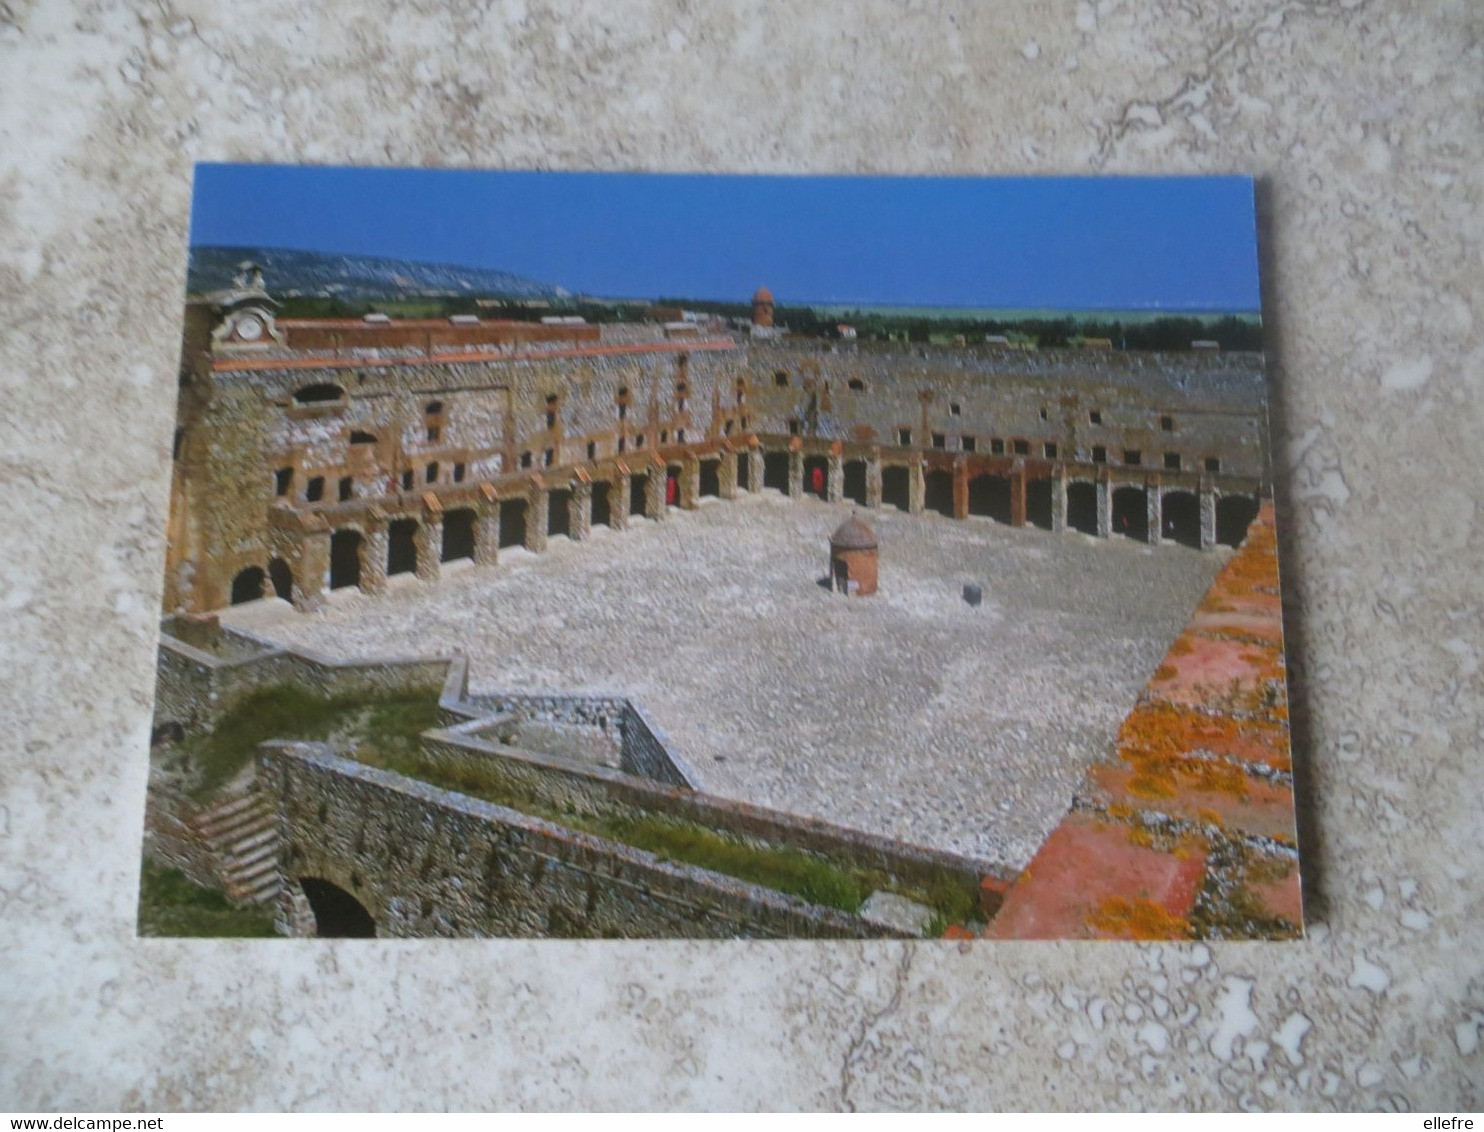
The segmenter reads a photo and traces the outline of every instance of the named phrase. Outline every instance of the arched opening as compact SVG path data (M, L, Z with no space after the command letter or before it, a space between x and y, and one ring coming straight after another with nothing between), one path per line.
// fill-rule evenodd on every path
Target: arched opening
M736 460L736 478L738 489L742 491L750 491L754 489L751 482L750 461L748 452L738 453Z
M476 516L473 510L465 508L458 508L445 513L442 525L441 561L448 562L464 559L473 559L475 552L475 527Z
M1096 536L1098 532L1097 515L1097 489L1095 484L1081 481L1075 481L1067 483L1067 528L1083 533Z
M842 492L843 498L862 506L867 506L867 469L866 462L862 460L849 460L843 464L843 475Z
M828 460L823 457L812 456L804 458L803 467L803 488L804 492L822 499L827 497L828 487Z
M704 497L719 497L720 491L719 460L709 459L700 461L699 474L699 496Z
M903 511L910 511L910 472L908 468L900 466L886 466L882 472L882 506L891 506Z
M1201 544L1199 499L1195 493L1183 491L1165 491L1161 497L1161 537L1198 550Z
M949 517L953 517L953 477L950 472L940 469L934 469L927 472L924 478L924 509L942 514Z
M648 474L631 476L630 483L628 507L630 516L637 516L644 517L647 513L647 504Z
M507 499L500 502L500 528L499 549L523 546L526 541L526 524L527 502L522 499Z
M591 507L591 525L596 526L612 525L611 484L605 481L597 481L592 484Z
M1126 536L1139 541L1148 541L1148 521L1146 491L1143 487L1123 486L1115 489L1112 498L1112 533Z
M265 579L264 571L259 567L254 566L243 569L233 579L231 586L230 603L235 606L263 598Z
M331 537L330 572L330 590L358 587L360 583L362 536L358 531L346 529L334 531Z
M1053 529L1053 506L1052 502L1053 488L1052 481L1048 478L1028 480L1026 487L1026 519L1028 524L1047 530Z
M681 469L679 465L667 465L666 471L665 490L665 503L667 507L677 507L681 504L680 485L680 479Z
M316 922L316 936L322 938L376 938L376 927L374 919L366 908L351 894L337 885L321 879L304 877L299 879L299 883L308 901Z
M388 576L415 572L417 568L417 550L416 539L418 524L416 519L399 519L393 521L388 527L388 550L386 571Z
M1011 492L1009 479L1003 476L984 474L972 478L969 483L968 511L971 516L983 516L1008 526L1012 519Z
M300 404L313 404L342 401L345 396L344 390L338 385L327 383L320 383L303 387L296 391L293 399Z
M292 601L293 591L293 573L287 562L280 558L273 558L269 564L269 577L275 596L285 601Z
M547 533L549 537L565 536L571 537L571 511L572 493L570 489L562 488L550 491L548 495L547 518Z
M1245 539L1248 528L1258 512L1258 502L1255 497L1233 495L1220 497L1216 506L1216 542L1236 548Z
M789 468L789 455L785 452L767 452L764 456L764 464L763 487L777 490L784 493L788 492Z

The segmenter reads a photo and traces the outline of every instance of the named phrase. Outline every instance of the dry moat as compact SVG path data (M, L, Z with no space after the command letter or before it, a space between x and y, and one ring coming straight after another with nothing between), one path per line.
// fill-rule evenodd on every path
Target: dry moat
M880 591L873 598L846 598L825 587L828 537L852 508L766 492L669 513L664 523L636 520L626 532L597 527L585 543L555 537L544 555L504 549L496 567L446 567L437 585L399 575L378 598L339 590L324 611L307 616L274 599L225 610L221 620L267 638L349 659L467 653L473 691L613 692L641 703L710 792L1021 868L1062 817L1089 763L1105 752L1137 696L1229 554L1049 532L876 509L865 514L880 538ZM970 608L961 595L969 582L984 586L983 604Z

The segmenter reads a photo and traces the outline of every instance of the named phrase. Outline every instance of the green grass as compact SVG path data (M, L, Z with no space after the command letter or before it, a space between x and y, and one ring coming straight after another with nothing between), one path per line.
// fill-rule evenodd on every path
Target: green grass
M201 887L193 883L179 870L162 866L145 859L142 863L138 923L138 934L143 937L240 938L266 938L275 936L272 912L262 908L236 908L218 891Z
M220 717L211 732L182 746L192 774L191 796L203 801L229 782L253 760L259 743L271 740L323 740L336 733L345 733L348 742L365 742L394 750L415 747L417 734L438 724L437 691L425 690L384 693L361 692L324 698L290 685L274 685L255 690Z

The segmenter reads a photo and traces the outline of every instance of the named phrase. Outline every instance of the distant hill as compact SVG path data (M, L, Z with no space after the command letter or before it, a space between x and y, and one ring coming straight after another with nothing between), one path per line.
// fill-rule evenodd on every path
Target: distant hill
M199 295L231 287L239 264L248 259L262 266L266 288L274 297L313 296L353 300L459 296L480 296L526 299L559 299L569 296L564 288L494 269L422 262L365 255L261 247L197 246L190 250L187 285L188 294Z

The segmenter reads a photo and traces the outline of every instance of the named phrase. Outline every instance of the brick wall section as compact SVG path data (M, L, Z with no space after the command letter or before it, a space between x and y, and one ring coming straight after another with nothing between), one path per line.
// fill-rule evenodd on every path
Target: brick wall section
M1005 896L1002 908L984 934L999 939L1076 938L1143 939L1294 938L1303 932L1273 504L1264 503L1242 546L1222 570L1122 726L1112 755L1091 768L1071 809Z

